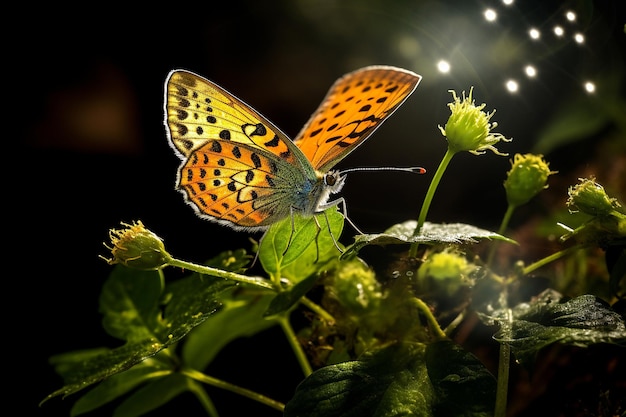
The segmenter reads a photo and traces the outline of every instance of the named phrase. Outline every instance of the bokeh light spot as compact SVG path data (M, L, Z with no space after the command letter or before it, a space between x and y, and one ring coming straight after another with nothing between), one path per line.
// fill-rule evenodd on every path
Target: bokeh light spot
M437 68L440 73L449 73L450 69L450 65L447 61L443 60L440 60L437 64Z
M586 92L590 93L594 93L596 89L595 83L591 82L592 81L588 81L584 83L584 88Z
M492 22L496 20L497 18L497 13L492 9L486 9L484 13L484 16L487 21Z
M505 84L506 90L512 93L516 93L519 89L519 85L517 82L517 81L510 79L512 80L508 80Z
M538 40L540 37L540 32L539 30L535 28L531 28L529 31L529 35L531 39L536 40Z
M533 78L537 75L537 71L535 67L531 65L527 65L524 69L524 71L529 78Z
M574 40L579 44L580 44L584 43L585 39L583 34L581 33L576 33L574 36Z

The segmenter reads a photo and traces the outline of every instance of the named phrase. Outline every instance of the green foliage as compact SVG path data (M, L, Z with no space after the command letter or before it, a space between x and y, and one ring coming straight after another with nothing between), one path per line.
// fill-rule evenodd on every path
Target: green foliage
M378 234L369 234L359 235L355 237L355 241L344 253L343 257L347 257L355 254L366 245L385 245L414 243L435 244L439 243L454 244L463 244L476 243L481 239L497 239L513 243L514 241L497 233L485 230L471 225L458 223L448 224L437 224L425 222L420 230L420 234L413 235L417 225L417 221L413 220L394 225L382 233Z
M568 300L563 300L560 294L548 290L529 303L523 303L512 309L514 319L511 333L505 340L500 332L494 336L497 340L510 345L519 363L530 366L537 352L545 346L558 342L584 347L598 343L613 343L626 346L626 329L623 318L602 300L590 294L584 295Z
M226 390L264 404L287 417L326 416L505 416L510 363L519 363L531 369L539 351L556 343L580 347L602 344L626 345L625 317L613 308L624 301L626 280L626 217L617 198L609 196L593 178L593 189L571 189L572 203L591 215L582 220L574 215L557 222L567 229L558 241L563 248L529 265L507 256L494 262L501 244L523 251L524 245L504 236L514 209L543 190L549 174L547 162L540 182L527 177L523 169L516 170L515 183L531 190L510 203L497 233L462 223L436 224L424 221L438 184L449 162L461 147L446 152L429 188L417 220L408 220L390 227L380 234L358 235L347 248L338 242L345 220L336 206L307 219L296 214L270 227L261 240L255 257L242 250L224 251L203 265L183 261L167 253L163 241L138 222L112 233L112 258L106 260L115 266L103 286L99 302L104 331L123 342L120 346L92 348L56 355L49 360L65 384L43 400L70 395L91 387L74 404L72 416L85 414L116 400L115 416L134 417L155 410L183 392L191 392L209 416L219 415L204 384ZM273 326L281 327L304 376L286 404L205 373L221 352L237 339L250 338ZM579 256L599 248L606 251L606 276L586 288L603 287L610 299L601 299L597 294L577 293L564 296L551 288L539 294L523 291L536 270L559 260L586 264L587 258ZM490 327L500 349L497 379L478 358L454 341L456 329L477 314ZM492 145L505 137L491 132L490 116L469 102L461 106L482 121L482 140L469 150L481 156L486 148L502 156ZM396 250L385 266L374 269L362 251L370 245L381 251ZM188 277L173 279L165 275L172 267L190 271ZM261 276L252 276L246 269L253 258L262 269ZM249 358L266 360L251 343ZM550 218L548 235L555 236L557 220ZM445 133L459 135L462 123ZM560 278L575 280L567 268ZM149 271L129 267L154 268ZM291 320L304 315L306 320Z
M293 398L285 407L285 417L299 416L304 417L322 416L329 417L430 416L488 416L495 398L495 379L475 357L449 341L440 341L428 345L408 343L395 344L362 356L359 360L345 362L325 367L315 372L299 385Z
M66 385L48 396L47 399L60 395L69 395L85 388L90 385L127 370L178 342L193 328L218 311L221 306L217 298L220 293L233 286L233 283L222 279L192 277L172 283L161 293L161 277L159 272L131 270L122 266L116 266L103 288L101 299L101 311L104 315L103 322L106 331L113 336L123 339L126 343L118 348L108 350L98 349L54 356L51 360L58 372L64 379ZM163 309L158 305L163 296L170 300Z
M304 218L296 214L290 219L272 225L264 235L259 246L259 259L265 271L271 276L287 278L293 283L305 278L319 270L324 263L335 261L340 253L336 246L336 240L343 228L343 217L335 208L331 208L318 218Z
M427 416L489 416L497 393L494 376L471 354L444 337L429 309L424 311L413 296L421 291L442 291L445 297L457 296L444 288L424 287L423 279L385 288L358 257L358 250L367 245L408 245L418 242L429 246L472 245L484 238L516 243L502 235L464 224L424 224L419 235L413 236L416 221L400 223L377 235L358 236L342 256L333 237L341 231L344 217L333 208L319 218L331 226L318 228L314 219L293 218L272 226L259 245L259 258L275 289L208 276L199 265L189 277L165 282L163 272L135 270L117 265L103 286L100 302L104 330L125 343L114 349L98 348L57 355L50 360L67 384L45 398L72 394L100 381L98 385L76 401L71 415L85 414L121 397L115 416L138 416L156 409L184 391L193 393L209 415L218 415L202 383L215 384L284 410L285 416L387 416L404 415ZM198 376L232 340L253 335L278 324L286 325L284 319L297 311L313 288L322 284L327 292L320 305L304 303L321 315L301 337L314 341L334 339L331 355L312 354L318 369L303 380L285 407L261 396L255 397L242 388ZM582 346L600 343L626 344L626 332L623 318L597 297L587 294L567 301L552 290L530 301L512 308L512 325L507 332L505 323L494 339L510 346L518 362L531 367L538 350L556 342ZM462 257L462 251L443 258L440 252L427 250L424 254L438 260L439 269L461 274L483 270ZM222 271L242 271L251 257L241 250L223 252L206 264ZM506 307L480 315L487 324L502 323ZM424 271L418 269L420 277L432 274L430 262L424 262ZM439 265L453 258L455 265ZM466 268L459 269L457 263L462 260ZM621 256L615 266L620 269Z
M284 415L288 417L295 416L307 417L316 416L342 417L355 416L429 415L428 411L433 400L434 395L428 380L428 374L424 361L425 345L400 344L383 349L355 361L349 361L321 368L306 379L299 385L293 398L286 406Z

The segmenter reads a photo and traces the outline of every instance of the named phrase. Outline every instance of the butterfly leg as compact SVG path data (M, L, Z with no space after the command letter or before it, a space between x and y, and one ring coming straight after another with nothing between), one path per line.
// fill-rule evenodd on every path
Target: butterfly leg
M284 256L288 250L291 244L293 237L295 233L294 214L294 210L293 206L290 211L291 226L291 230L289 238L286 246L282 254ZM312 215L315 222L317 230L315 237L316 251L316 255L315 264L319 259L319 252L318 237L321 230L321 226L315 215ZM336 246L337 244L333 236L333 243L334 241ZM330 226L327 219L327 223L329 226L329 233L330 231ZM332 237L332 232L331 235Z
M317 227L317 229L315 239L316 253L316 257L314 263L317 263L319 259L319 245L318 238L320 233L322 229L316 216L314 215L313 214L313 218ZM333 242L336 244L335 240L331 232L331 237L333 238ZM330 225L329 227L329 233L330 231ZM327 224L329 224L328 221L327 219ZM326 216L324 212L325 218Z
M248 268L249 269L253 268L257 261L259 257L259 249L261 246L263 240L267 233L267 231L265 231L259 240L257 246L256 244L257 249L255 253L254 259Z
M341 197L337 199L332 201L333 205L339 206L340 204L342 207L342 213L344 217L345 220L354 228L357 233L362 235L364 234L350 219L347 214L347 205L345 199ZM324 207L324 209L328 208L329 207Z
M286 253L291 245L292 240L295 232L294 215L294 208L292 207L291 206L290 211L291 229L288 241L286 246L281 256L285 256Z
M325 211L322 212L325 218L328 229L329 234L332 239L334 246L338 249L340 253L344 252L342 248L338 244L337 240L333 234L331 229L329 220ZM316 222L318 226L318 235L321 230L321 226L319 224L316 217ZM317 236L316 238L316 246L317 244Z

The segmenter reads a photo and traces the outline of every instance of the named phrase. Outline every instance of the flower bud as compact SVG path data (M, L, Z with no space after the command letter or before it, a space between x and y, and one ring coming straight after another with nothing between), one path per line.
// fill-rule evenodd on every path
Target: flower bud
M474 269L474 265L468 262L466 258L462 254L447 250L430 255L424 263L420 267L418 271L418 281L427 289L431 291L441 291L448 296L452 296L461 288L472 284L468 276Z
M574 211L580 211L587 214L595 216L607 216L617 209L621 207L617 199L608 197L602 185L596 182L594 177L589 179L583 178L579 179L581 183L569 188L568 192L569 196L567 203L568 207Z
M111 265L118 263L132 268L146 270L152 270L161 268L167 265L171 257L165 250L162 239L152 232L145 228L141 221L137 221L131 225L123 223L121 224L127 228L118 230L112 229L109 231L112 247L106 247L111 250L112 258L110 259L103 258Z
M547 188L547 177L557 172L550 171L548 164L543 159L542 155L525 154L527 155L516 154L511 162L512 166L511 170L507 174L507 178L504 183L508 203L513 206L518 206L526 203L543 189Z
M492 133L490 129L497 128L497 122L490 123L491 118L495 112L487 113L483 111L485 104L476 107L472 98L473 88L471 88L468 97L465 97L465 92L463 92L463 101L458 97L455 91L451 90L449 92L453 95L454 101L448 104L451 114L444 128L438 126L443 135L447 138L449 149L452 153L463 151L468 151L477 155L485 153L485 150L490 150L498 155L504 156L508 155L500 152L493 146L501 140L506 141L511 141L498 133Z
M335 274L332 286L330 291L335 299L349 311L353 314L361 314L368 310L372 310L378 306L382 295L381 285L376 279L375 273L365 265L358 261L351 261L353 262L342 263Z

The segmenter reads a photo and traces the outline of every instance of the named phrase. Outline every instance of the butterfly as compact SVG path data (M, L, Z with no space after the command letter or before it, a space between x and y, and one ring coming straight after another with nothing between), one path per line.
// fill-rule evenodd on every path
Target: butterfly
M169 72L165 84L165 124L169 144L182 161L177 174L176 187L200 217L240 230L256 231L266 229L270 226L297 213L307 218L343 202L343 197L328 201L331 195L339 192L345 184L346 175L332 168L366 140L407 98L417 87L422 77L408 70L387 66L369 66L344 75L333 84L321 104L293 141L279 129L254 109L218 85L192 72L178 69Z

